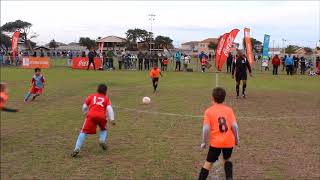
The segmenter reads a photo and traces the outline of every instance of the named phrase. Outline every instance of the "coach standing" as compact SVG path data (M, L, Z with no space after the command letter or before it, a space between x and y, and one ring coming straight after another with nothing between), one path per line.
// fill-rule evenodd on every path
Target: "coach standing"
M91 50L88 54L89 63L88 64L87 70L89 70L91 64L93 64L94 70L96 70L95 65L94 58L96 55L95 51L92 49Z

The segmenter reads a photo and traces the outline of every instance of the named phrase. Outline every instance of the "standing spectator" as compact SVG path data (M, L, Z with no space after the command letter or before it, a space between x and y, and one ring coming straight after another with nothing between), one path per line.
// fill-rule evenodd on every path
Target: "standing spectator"
M158 68L158 60L159 62L157 53L154 52L152 56L153 61L153 65L152 65L153 67L155 63Z
M176 62L175 71L177 71L177 68L179 72L181 69L181 60L180 62L181 58L181 54L178 50L175 54L175 60Z
M304 57L302 56L300 59L300 65L301 73L300 71L301 75L303 75L305 74L306 66L306 61Z
M188 67L189 63L190 65L191 57L189 55L185 55L184 60L184 70L187 71Z
M282 59L282 63L283 67L282 70L283 72L286 66L285 65L285 60L287 56L286 54Z
M109 68L108 65L108 60L105 52L102 52L102 56L103 66L104 69L108 69Z
M213 60L211 59L212 57L211 51L209 54L209 61Z
M72 65L72 61L73 55L72 51L68 51L67 57L68 55L68 61L67 59L68 63L67 61L69 67L70 66Z
M320 57L318 57L320 56L316 57L316 67L319 67L320 65Z
M42 49L41 49L40 53L40 57L44 57L44 53Z
M4 51L3 53L2 49L0 49L0 65L2 65L4 61Z
M198 57L199 57L199 60L201 64L201 66L203 69L202 64L202 60L205 59L205 60L209 58L208 57L204 52L205 51L201 51L201 52ZM205 71L203 70L202 70L203 72Z
M148 54L146 51L144 58L145 56L144 63L144 70L149 70L150 68L150 60L151 56L149 52Z
M163 71L167 71L167 68L169 61L167 57L164 57L163 62Z
M230 52L227 59L227 73L230 72L231 74L231 68L233 60L233 55L230 53L232 52Z
M294 64L294 73L296 73L298 68L299 58L298 56L293 56Z
M124 62L126 57L124 56L126 56L124 52L122 53L121 54L121 55L118 59L118 67L120 71L122 68L123 62Z
M273 75L278 75L278 68L280 65L280 57L279 59L278 55L275 55L272 60L273 70Z
M91 50L88 54L89 61L88 65L87 70L89 70L91 64L93 64L94 70L96 70L95 65L94 58L96 55L95 51L93 50L95 49L91 49Z
M139 71L142 71L143 69L143 62L144 56L142 52L140 50L137 56L138 57L138 61Z
M82 57L86 57L86 55L85 51L82 51L81 56Z
M108 64L108 68L110 69L114 69L113 62L113 57L114 55L113 50L112 52L111 50L107 52Z
M287 75L291 74L289 75L293 75L293 67L294 63L293 59L289 53L287 57L286 56L285 62L287 74Z

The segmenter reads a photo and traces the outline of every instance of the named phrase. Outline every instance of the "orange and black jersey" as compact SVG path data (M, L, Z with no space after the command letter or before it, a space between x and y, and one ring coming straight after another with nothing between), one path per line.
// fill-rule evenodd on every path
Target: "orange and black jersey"
M251 72L251 67L248 61L245 57L241 57L237 58L233 63L232 70L232 75L236 74L236 76L242 75L246 75L247 74L247 70L248 68L250 74Z

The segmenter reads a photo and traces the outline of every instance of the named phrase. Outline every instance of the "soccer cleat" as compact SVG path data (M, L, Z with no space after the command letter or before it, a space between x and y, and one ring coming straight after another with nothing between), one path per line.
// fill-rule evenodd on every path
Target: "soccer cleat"
M104 150L107 150L107 146L106 143L99 142L101 143L99 143L100 147Z
M246 95L244 94L241 96L245 99L246 99Z
M80 151L81 150L77 149L76 150L75 149L71 155L72 157L76 157L79 153Z

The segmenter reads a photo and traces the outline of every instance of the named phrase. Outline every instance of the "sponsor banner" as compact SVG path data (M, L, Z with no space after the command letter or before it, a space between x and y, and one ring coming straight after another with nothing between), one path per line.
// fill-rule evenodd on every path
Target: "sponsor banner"
M89 63L89 59L86 57L74 57L72 60L72 68L75 69L87 69ZM102 63L102 62L101 58L97 57L95 57L94 60L96 69L99 69L101 67ZM91 64L90 67L90 69L93 69L93 64Z
M224 44L226 39L229 34L230 33L226 33L224 34L220 37L216 51L216 55L215 62L216 68L218 68L219 60L220 62L220 57L222 50Z
M222 50L220 57L220 59L217 69L219 71L221 71L224 64L229 54L229 52L230 52L234 41L237 35L240 30L238 29L233 29L229 34L227 37L223 47Z
M12 37L12 41L11 44L12 42L11 46L12 50L12 55L15 56L18 54L18 42L20 34L20 33L19 31L15 31Z
M244 31L245 45L247 59L251 67L253 67L254 61L254 59L252 51L252 45L250 35L250 29L248 28L244 28Z
M25 68L38 68L45 69L50 67L50 58L46 57L23 57L22 62L22 67Z
M264 37L263 48L262 58L265 59L269 59L269 53L268 55L269 51L269 47L270 35L266 35L265 33Z

